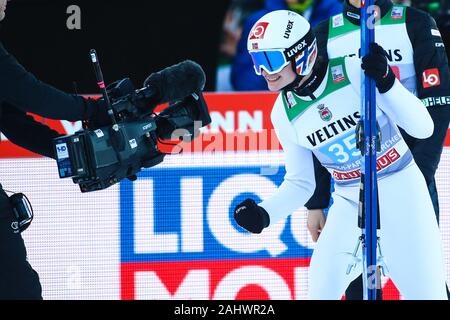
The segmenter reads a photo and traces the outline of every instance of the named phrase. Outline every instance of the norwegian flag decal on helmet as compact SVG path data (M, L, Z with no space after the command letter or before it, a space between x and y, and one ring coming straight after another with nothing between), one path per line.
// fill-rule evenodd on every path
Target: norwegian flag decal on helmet
M306 75L305 72L309 72L309 66L311 66L315 61L316 56L317 54L317 50L316 41L315 38L313 42L310 46L295 57L296 70L298 74L302 75Z

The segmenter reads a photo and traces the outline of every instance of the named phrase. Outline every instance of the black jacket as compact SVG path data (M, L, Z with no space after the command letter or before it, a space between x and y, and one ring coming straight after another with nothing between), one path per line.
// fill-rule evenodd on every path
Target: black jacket
M13 143L44 156L54 158L52 139L60 134L59 133L36 121L25 112L30 112L47 118L73 121L84 120L94 120L99 123L108 119L105 109L98 101L74 95L67 94L51 86L41 82L28 72L8 53L0 42L0 131ZM4 205L5 197L0 184L0 210Z
M432 36L431 29L437 29L435 21L429 14L407 6L406 11L406 27L414 52L414 64L417 80L417 98L429 100L431 105L427 108L434 122L434 132L432 136L426 139L417 139L410 136L400 128L402 135L411 151L418 166L422 172L428 185L432 182L439 163L450 120L450 105L440 103L450 99L450 73L445 48L435 44L440 42L439 38ZM314 156L316 184L316 189L312 197L305 205L308 209L323 209L328 207L331 195L330 190L331 176ZM329 19L319 24L314 30L317 39L319 55L328 57L327 50ZM426 69L439 68L441 85L427 88L422 87L422 74ZM344 11L345 16L352 24L359 25L359 21L354 14L359 14L359 10L350 5L345 0ZM377 0L376 4L380 7L382 17L391 10L392 4L391 0ZM445 99L433 99L443 97ZM347 15L348 11L353 14ZM445 46L450 46L447 42Z

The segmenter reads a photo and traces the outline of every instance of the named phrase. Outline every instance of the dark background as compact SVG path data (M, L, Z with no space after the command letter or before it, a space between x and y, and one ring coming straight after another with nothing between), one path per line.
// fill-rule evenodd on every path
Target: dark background
M230 0L183 0L128 0L124 1L112 0L12 0L8 4L6 17L0 28L0 39L9 52L13 54L25 67L43 81L52 84L65 91L74 92L73 81L77 83L78 93L98 93L95 78L89 56L89 49L95 48L99 56L106 83L130 76L136 87L141 87L144 80L150 74L188 58L199 63L205 71L207 79L205 91L213 91L215 87L215 77L223 19ZM81 9L81 30L68 30L66 22L70 15L66 13L68 5L77 4Z

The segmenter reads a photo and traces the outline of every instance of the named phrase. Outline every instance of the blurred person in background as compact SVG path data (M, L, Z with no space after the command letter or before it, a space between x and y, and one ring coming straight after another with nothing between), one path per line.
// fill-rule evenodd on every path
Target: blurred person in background
M434 19L426 13L416 9L392 4L390 0L376 0L375 4L381 9L381 24L376 30L376 41L387 50L389 59L403 85L422 100L434 122L434 131L431 137L424 139L417 139L407 134L404 130L400 128L401 133L413 155L418 166L424 176L432 199L436 217L439 223L439 203L435 180L435 174L441 157L450 119L450 74L444 47ZM359 23L360 0L345 0L344 12L321 23L315 29L320 55L335 58L341 56L355 55L358 53L360 36ZM330 185L331 177L328 171L318 164L315 158L316 186L315 193L306 205L308 209L308 228L314 241L317 241L325 225L325 210L330 204ZM362 299L362 276L352 282L346 293L346 299ZM437 77L438 81L432 81L432 77ZM377 296L381 299L381 289Z
M436 21L438 27L441 33L442 38L444 43L446 47L447 57L450 57L450 0L410 0L411 6L429 13Z
M246 47L247 41L251 28L257 20L269 12L276 10L288 9L300 14L308 20L313 27L323 20L342 11L342 4L340 0L266 0L264 8L249 16L244 23L241 36L238 45L236 55L233 62L231 72L231 82L234 90L239 91L266 91L267 87L266 83L262 77L258 77L255 73L252 61Z
M225 15L223 26L222 36L219 49L219 58L216 82L216 91L224 92L225 91L233 91L233 88L231 84L231 65L236 53L238 43L241 36L243 24L248 17L250 15L264 7L265 0L232 0L232 1Z

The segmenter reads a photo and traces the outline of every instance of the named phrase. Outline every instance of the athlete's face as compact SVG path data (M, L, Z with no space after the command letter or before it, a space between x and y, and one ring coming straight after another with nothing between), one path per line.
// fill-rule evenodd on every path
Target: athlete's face
M9 0L0 0L0 21L2 21L5 17L6 6L8 1L11 1Z
M286 86L291 83L296 79L296 73L293 71L292 66L292 62L289 64L279 72L274 74L271 74L267 73L263 68L262 73L262 74L266 80L268 85L268 89L271 91L279 91Z

